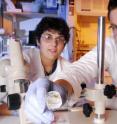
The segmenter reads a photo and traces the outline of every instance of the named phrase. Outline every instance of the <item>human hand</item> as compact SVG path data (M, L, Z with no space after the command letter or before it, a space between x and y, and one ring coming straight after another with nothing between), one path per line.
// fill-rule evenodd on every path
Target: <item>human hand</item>
M25 97L25 106L24 110L29 121L32 121L30 122L41 124L42 122L48 124L49 124L54 120L54 116L52 111L48 110L47 106L46 105L46 97L47 93L49 90L51 83L48 79L44 78L41 78L37 79L34 83L30 84L30 85Z
M1 104L0 105L0 115L11 115L11 112L8 108L7 104L5 103Z

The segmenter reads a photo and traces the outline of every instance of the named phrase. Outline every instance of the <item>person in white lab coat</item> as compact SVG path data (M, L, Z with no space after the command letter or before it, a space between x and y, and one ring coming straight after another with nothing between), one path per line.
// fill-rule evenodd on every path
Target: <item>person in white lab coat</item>
M69 40L70 35L69 32L69 28L67 24L62 18L48 17L44 17L41 21L37 26L35 30L35 34L37 41L37 46L35 49L34 47L30 49L25 50L24 56L28 63L30 71L29 74L29 79L32 81L36 80L37 78L47 76L50 80L54 80L55 76L64 68L67 68L65 67L71 63L67 61L62 57L60 56L66 44Z
M71 65L59 75L57 76L57 80L61 79L63 79L64 82L71 84L72 87L75 94L79 94L78 88L80 83L84 82L87 83L87 84L95 80L96 82L97 76L97 48L94 48L93 50L89 52L85 55L79 60L75 62ZM110 29L112 29L112 34L111 36L106 38L105 47L105 59L104 66L105 70L109 72L112 78L112 82L117 88L117 71L116 67L117 63L117 1L115 0L110 0L108 6L108 18L110 22ZM117 109L117 104L116 97L113 97L107 104L108 107L115 109ZM59 80L61 81L63 80Z
M24 58L26 62L27 75L28 79L32 82L39 78L46 77L50 80L53 81L54 81L57 74L61 72L61 70L65 69L65 68L71 63L67 61L62 57L60 56L66 44L69 40L70 35L69 32L69 28L65 20L61 18L55 17L44 17L39 23L36 28L35 31L35 35L36 39L37 47L31 47L23 51ZM7 59L3 59L2 64L3 62L3 61L8 61L8 58ZM2 108L4 108L3 106L2 104ZM0 110L2 111L1 113L4 111ZM9 64L8 62L6 63Z
M61 72L56 78L55 84L59 85L59 87L64 87L63 91L63 93L66 89L69 95L75 94L78 98L79 97L81 90L80 84L83 82L87 83L93 82L91 81L97 78L97 51L95 47L93 50L89 52L85 55L79 60L75 62L66 69ZM112 30L113 35L110 37L106 39L105 48L105 61L104 66L105 64L105 70L109 71L112 77L113 84L117 87L117 71L116 67L117 63L117 1L115 0L110 0L108 6L108 16L110 23L110 27ZM26 107L26 112L29 108L30 110L30 114L31 112L33 113L29 116L31 117L31 116L35 117L32 119L35 120L37 123L41 118L43 121L43 116L40 116L40 115L39 111L37 114L35 111L39 104L36 102L40 100L38 96L39 95L30 91L38 91L38 87L36 87L38 83L38 81L37 80L35 84L35 81L29 89L31 89L27 92L26 101L25 100L26 105L29 104L30 104L29 107ZM117 104L116 97L114 97L108 102L107 106L111 108L117 109ZM28 96L33 96L34 99L35 97L35 103L37 103L36 106L30 106L31 105L31 101L29 99L30 97ZM48 87L43 86L43 88L45 88L46 89ZM54 118L51 118L51 122L53 119ZM44 112L43 110L43 112L41 111L43 114ZM44 96L43 94L41 97ZM47 82L46 86L48 84ZM46 109L42 109L44 110ZM27 102L28 100L28 103Z

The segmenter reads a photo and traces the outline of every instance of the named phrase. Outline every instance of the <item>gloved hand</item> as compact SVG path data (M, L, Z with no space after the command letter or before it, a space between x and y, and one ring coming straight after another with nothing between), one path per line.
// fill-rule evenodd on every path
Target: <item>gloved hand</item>
M66 92L65 88L61 87L62 86L57 85L50 81L46 78L40 78L38 79L30 85L25 97L25 107L24 109L27 117L31 122L41 124L42 122L48 124L50 124L54 119L54 115L52 111L47 108L46 104L46 100L47 92L50 91L55 90L59 92L61 97L61 98L65 99L67 95L66 96ZM66 100L62 100L63 102Z
M31 84L30 85L25 97L25 103L24 108L25 106L24 110L29 121L30 120L32 122L38 124L36 123L41 124L42 122L48 124L49 124L54 120L54 116L52 112L48 110L48 108L46 106L46 101L45 103L46 97L46 95L49 89L50 83L50 81L48 79L44 78L40 78Z

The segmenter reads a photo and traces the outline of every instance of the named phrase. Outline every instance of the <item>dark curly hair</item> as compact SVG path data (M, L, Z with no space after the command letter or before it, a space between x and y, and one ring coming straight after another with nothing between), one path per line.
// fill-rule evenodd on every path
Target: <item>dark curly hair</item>
M108 7L108 19L110 19L110 12L113 10L117 8L117 0L109 0Z
M69 33L69 28L65 20L61 18L57 17L43 17L39 24L37 26L35 30L35 34L36 38L40 41L40 40L42 33L50 29L58 31L60 34L64 36L66 43L69 41L70 34Z

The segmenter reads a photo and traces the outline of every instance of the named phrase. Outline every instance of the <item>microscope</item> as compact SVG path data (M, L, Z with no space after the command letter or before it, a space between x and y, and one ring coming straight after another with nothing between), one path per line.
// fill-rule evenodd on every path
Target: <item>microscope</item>
M92 121L96 124L104 124L105 122L105 113L106 105L106 101L108 98L112 98L116 93L116 89L114 85L109 85L111 86L107 85L105 87L104 80L104 59L105 43L105 17L101 16L98 19L98 35L97 52L97 61L98 69L97 73L98 77L97 82L95 84L94 89L91 89L85 88L85 96L87 100L92 101L93 101L94 105L94 121ZM83 112L87 118L88 117L89 117L91 113L93 110L93 109L89 103L87 103L83 105ZM110 89L112 90L109 90Z
M30 83L26 75L25 64L24 58L23 57L21 45L18 39L17 39L13 37L9 37L7 42L8 44L8 51L9 55L7 59L7 57L2 59L0 59L0 63L2 68L0 70L0 102L3 102L7 97L7 100L5 102L7 103L9 110L17 110L19 114L20 120L20 124L26 124L22 122L24 117L23 116L23 112L22 108L23 102L25 95L26 92Z
M18 34L16 29L17 29L16 24L15 26L16 21L17 20L13 19L13 30L12 34L8 35L6 40L7 44L7 54L1 56L0 61L0 104L7 103L8 107L8 109L12 111L14 115L15 114L18 114L20 119L20 124L27 124L23 122L25 121L23 114L24 116L23 106L25 94L27 90L30 83L30 82L27 77L26 72L26 68L25 66L26 62L24 59L22 51L21 43L19 38L17 34ZM15 7L12 1L10 0L3 0L1 1L2 11L2 17L3 15L3 4L7 4L6 5L8 11L22 11L20 10L15 8ZM3 29L0 29L0 35L2 36L6 35L5 34ZM4 38L3 41L4 43ZM3 53L3 48L2 51Z

